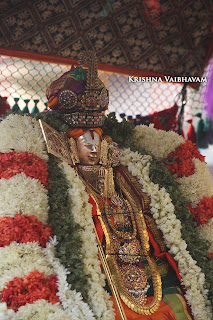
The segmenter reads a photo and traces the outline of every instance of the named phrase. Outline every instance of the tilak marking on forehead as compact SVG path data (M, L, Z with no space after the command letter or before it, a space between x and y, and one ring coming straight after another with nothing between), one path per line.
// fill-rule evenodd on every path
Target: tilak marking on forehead
M92 130L92 136L90 131L85 132L87 133L84 133L84 134L77 139L82 140L84 139L86 145L87 144L98 145L100 142L100 138L97 132L93 131Z

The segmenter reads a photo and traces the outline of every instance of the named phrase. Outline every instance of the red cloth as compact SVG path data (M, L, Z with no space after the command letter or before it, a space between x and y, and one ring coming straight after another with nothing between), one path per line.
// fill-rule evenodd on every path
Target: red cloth
M171 108L163 110L158 112L154 112L150 117L150 122L153 123L155 128L167 131L173 131L177 132L177 117L178 107L176 103L175 104L172 108Z
M186 121L190 124L189 125L187 132L187 139L193 141L191 142L196 143L196 132L194 127L192 123L192 119L190 119Z
M10 109L10 107L8 103L7 102L7 97L1 97L0 95L0 115L6 114L6 111Z

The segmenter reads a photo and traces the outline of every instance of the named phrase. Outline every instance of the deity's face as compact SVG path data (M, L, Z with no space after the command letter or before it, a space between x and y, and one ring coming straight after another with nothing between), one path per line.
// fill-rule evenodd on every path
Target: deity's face
M95 165L99 162L101 149L101 141L100 137L97 132L93 131L92 132L92 136L90 131L89 131L84 134L76 139L78 154L80 162L80 164L85 165Z

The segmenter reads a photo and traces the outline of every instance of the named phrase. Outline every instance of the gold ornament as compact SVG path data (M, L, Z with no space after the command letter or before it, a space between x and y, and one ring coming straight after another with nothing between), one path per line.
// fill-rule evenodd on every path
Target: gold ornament
M72 158L74 164L77 163L79 163L80 162L77 149L76 142L72 137L70 139L69 137L70 150Z
M108 166L108 151L109 147L108 143L104 138L101 143L101 149L100 162L99 160L100 164L102 164L104 166Z
M72 127L86 127L91 128L103 126L105 119L103 111L105 111L109 102L109 94L103 82L98 78L97 63L97 57L94 51L86 51L81 53L79 62L80 67L72 67L69 71L64 73L61 77L51 83L47 89L48 106L51 108L57 108L57 112L61 113L61 117L66 123ZM82 68L88 60L88 70Z
M122 154L121 150L119 148L117 143L113 142L111 137L107 136L105 136L102 141L101 143L101 147L100 164L104 165L102 166L114 167L119 165L120 163L120 158Z

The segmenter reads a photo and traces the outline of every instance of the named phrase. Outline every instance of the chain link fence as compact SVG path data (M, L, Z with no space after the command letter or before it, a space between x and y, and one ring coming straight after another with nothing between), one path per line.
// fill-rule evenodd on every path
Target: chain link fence
M181 107L181 98L180 93L182 89L182 85L177 83L161 82L129 82L129 76L103 71L99 71L99 76L109 90L110 96L110 100L108 112L115 112L119 121L121 119L119 114L125 114L126 117L131 116L134 118L139 115L144 117L155 112L171 108L175 102ZM47 101L45 93L47 85L54 80L61 76L64 72L69 70L70 66L61 65L49 63L32 61L5 56L2 56L0 66L0 93L1 97L7 97L7 101L12 108L16 102L21 110L27 105L30 112L35 111L35 105L41 112L46 108L45 104ZM187 101L184 113L184 121L198 113L203 111L203 105L202 98L206 83L200 83L199 89L193 89L187 86ZM207 68L203 76L208 76L209 68Z
M136 116L145 117L151 114L165 110L169 113L169 111L177 102L178 108L178 112L180 112L182 103L181 98L181 91L184 85L175 83L163 82L129 82L129 76L103 71L99 71L99 76L109 90L110 98L108 113L115 112L117 118L120 122L122 116L136 118ZM41 112L45 110L47 101L45 92L49 83L61 76L64 72L69 70L70 66L61 65L20 59L6 56L2 56L0 62L0 97L6 97L7 101L11 108L16 104L22 111L27 106L30 113L37 111ZM187 86L186 104L184 109L183 118L183 128L185 135L190 124L186 121L192 117L195 128L199 118L194 115L201 113L203 118L205 116L203 100L203 96L206 87L206 83L201 83L198 89L193 89ZM213 147L211 144L208 149L202 149L202 154L206 156L206 161L213 174ZM213 58L206 69L203 76L208 76L213 66Z

